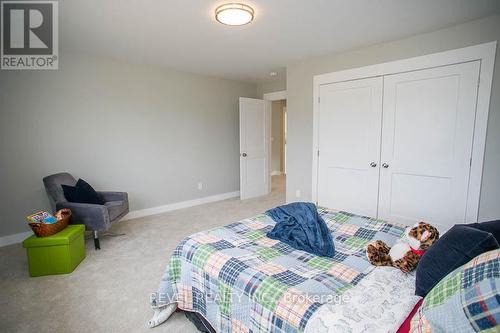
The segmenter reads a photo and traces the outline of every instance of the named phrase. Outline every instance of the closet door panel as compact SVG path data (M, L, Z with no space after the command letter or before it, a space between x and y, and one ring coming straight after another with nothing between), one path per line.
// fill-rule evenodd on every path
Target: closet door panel
M382 78L378 77L324 85L320 87L319 127L318 200L319 205L363 215L377 216L377 205L379 174L380 144L382 105Z
M479 62L467 63L405 73L386 76L384 80L384 94L382 140L379 210L379 217L392 221L406 223L424 220L445 226L465 222L466 208L476 104L479 69Z

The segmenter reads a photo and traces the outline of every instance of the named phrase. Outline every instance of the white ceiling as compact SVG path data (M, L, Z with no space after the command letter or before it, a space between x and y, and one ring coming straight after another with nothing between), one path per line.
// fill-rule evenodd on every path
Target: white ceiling
M213 15L216 6L231 1L209 0L60 0L60 23L61 47L79 52L116 58L128 62L152 64L185 71L254 82L269 81L269 71L277 71L283 75L286 64L301 59L325 55L435 30L500 12L500 0L238 0L252 6L256 10L255 19L251 24L240 27L225 26L216 22Z

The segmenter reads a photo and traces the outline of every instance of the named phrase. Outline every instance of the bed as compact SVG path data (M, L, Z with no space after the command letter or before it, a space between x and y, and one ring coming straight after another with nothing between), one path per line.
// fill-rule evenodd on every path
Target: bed
M197 233L185 238L174 250L158 290L151 299L152 307L159 308L175 302L180 309L200 314L218 332L396 332L421 298L415 295L415 275L403 273L397 269L389 267L374 267L368 261L365 254L365 245L374 240L382 240L391 246L398 239L405 236L405 227L376 219L318 207L319 213L326 223L333 236L336 252L333 258L320 257L293 248L284 243L266 237L266 233L274 227L275 221L263 214L221 227Z

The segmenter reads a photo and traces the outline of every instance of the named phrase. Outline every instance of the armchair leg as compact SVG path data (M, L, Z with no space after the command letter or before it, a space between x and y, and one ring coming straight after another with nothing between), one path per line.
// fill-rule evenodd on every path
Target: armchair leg
M100 250L100 245L98 231L94 231L94 242L95 248L96 250Z

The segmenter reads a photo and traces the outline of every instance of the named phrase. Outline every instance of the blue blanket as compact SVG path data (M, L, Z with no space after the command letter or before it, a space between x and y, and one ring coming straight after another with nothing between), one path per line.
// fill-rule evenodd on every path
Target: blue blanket
M267 211L266 214L272 218L276 223L273 229L267 233L267 237L277 240L287 244L296 249L304 251L320 256L329 257L333 257L335 253L335 249L331 233L323 219L319 216L315 205L311 203L301 202L298 202L280 206Z

